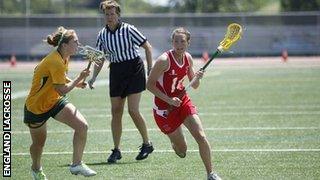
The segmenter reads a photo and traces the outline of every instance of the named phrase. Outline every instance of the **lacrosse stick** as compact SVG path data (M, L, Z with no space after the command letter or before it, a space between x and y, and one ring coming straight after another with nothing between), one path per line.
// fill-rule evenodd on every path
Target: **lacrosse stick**
M206 63L203 67L200 68L200 71L204 71L209 65L213 60L215 58L220 54L225 51L226 51L236 42L241 38L242 30L242 26L236 23L232 23L227 27L227 31L224 38L219 44L219 45L216 50L211 57ZM186 91L188 91L193 84L198 78L195 76L185 88L184 91L177 97L180 99L182 98ZM174 107L173 106L169 106L169 107L165 113L166 116L172 111Z
M108 57L108 54L105 54L105 53L94 48L90 46L86 45L85 46L81 45L77 47L81 50L79 50L79 54L83 55L87 58L89 62L86 68L86 70L89 70L91 66L92 63L97 66L98 66L98 64L102 63L104 59ZM85 77L82 82L82 83L85 82L85 78L86 79Z
M206 63L203 67L200 68L200 71L204 71L209 65L213 60L215 58L220 54L225 51L226 51L236 42L241 38L242 30L242 26L236 23L233 23L228 26L227 31L224 38L219 44L219 45L216 50L212 56ZM189 84L185 87L185 91L187 91L192 85L192 84L196 81L197 77L194 77Z

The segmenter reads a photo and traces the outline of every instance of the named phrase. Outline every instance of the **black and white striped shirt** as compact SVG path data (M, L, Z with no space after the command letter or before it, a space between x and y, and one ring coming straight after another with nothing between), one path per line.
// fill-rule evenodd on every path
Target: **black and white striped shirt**
M132 25L128 24L129 23L120 22L119 26L113 31L108 28L108 26L104 27L99 33L97 37L96 47L97 49L110 54L110 58L109 59L111 63L117 63L125 61L132 60L140 56L139 52L139 48L142 44L146 42L146 37L141 33Z

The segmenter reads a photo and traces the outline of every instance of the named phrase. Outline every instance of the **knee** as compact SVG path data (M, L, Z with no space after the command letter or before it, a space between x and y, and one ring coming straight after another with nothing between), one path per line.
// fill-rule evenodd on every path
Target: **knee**
M45 145L45 139L40 139L42 140L37 140L32 142L31 147L39 148L43 148Z
M88 128L88 124L85 122L86 123L82 123L81 126L81 130L85 132L87 132L89 127Z
M75 130L76 131L84 133L87 133L88 129L88 126L87 122L80 121L80 122L77 126Z
M128 112L130 115L131 116L136 116L140 114L138 113L140 113L138 109L134 108L130 108L129 107Z
M112 114L113 116L117 115L122 114L123 110L123 108L121 107L112 107L111 112L112 110Z

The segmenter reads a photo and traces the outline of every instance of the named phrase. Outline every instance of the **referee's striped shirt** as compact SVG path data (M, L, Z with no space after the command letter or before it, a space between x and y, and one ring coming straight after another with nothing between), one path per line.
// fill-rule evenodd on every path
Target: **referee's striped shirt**
M113 31L108 28L108 26L104 27L99 33L97 37L96 48L106 53L111 54L109 59L111 63L117 63L125 61L132 60L140 56L139 52L139 48L142 44L146 42L146 37L141 33L132 25L128 24L129 23L120 22L117 28Z

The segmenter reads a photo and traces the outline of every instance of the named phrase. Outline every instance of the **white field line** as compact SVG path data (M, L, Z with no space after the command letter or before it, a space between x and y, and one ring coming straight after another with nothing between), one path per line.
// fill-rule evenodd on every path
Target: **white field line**
M320 152L320 149L216 149L214 150L210 150L213 152ZM63 151L61 152L43 152L43 155L66 155L71 154L74 152ZM111 153L108 151L85 151L84 154L106 154ZM175 151L171 150L156 150L153 152L158 153L172 153ZM12 156L30 156L30 154L28 153L11 153ZM133 153L137 153L140 151L134 150L132 150L127 151L120 151L123 153L129 154ZM192 153L196 153L200 151L198 150L187 150L187 152ZM3 154L0 155L3 156Z
M320 115L320 111L316 110L302 111L259 111L234 112L200 112L205 110L210 111L211 107L206 107L208 108L201 108L201 110L198 114L201 116L258 116L275 115L282 116L303 115L316 115L316 116ZM80 110L84 116L84 117L88 119L93 118L109 118L111 117L111 113L109 109L107 108L80 108ZM152 116L152 108L150 107L146 107L144 108L140 108L140 110L146 112L151 112L143 115L147 117ZM303 109L314 108L318 108L317 104L314 106L307 106ZM23 116L23 112L16 112L15 115L19 116ZM122 116L126 117L130 117L131 116L127 113L126 113ZM287 110L292 107L291 106L287 108L284 106L285 107L280 109L287 109ZM243 109L240 105L237 109L241 110ZM298 108L302 108L302 106L297 106ZM263 108L263 106L259 106L259 108ZM123 110L127 111L127 107ZM223 107L220 108L223 109Z
M29 91L20 91L16 93L13 93L12 96L12 100L26 97L28 95Z
M197 113L201 116L256 116L275 115L297 115L320 115L320 111L294 111L290 112L235 112L217 113L212 112L208 113ZM109 112L103 112L106 114L97 114L83 115L87 118L100 118L111 117L111 113ZM125 114L122 116L126 117L130 117L129 114ZM150 115L144 115L146 116L150 116L153 114L148 114ZM84 112L83 114L85 114Z
M224 104L218 105L214 104L210 106L205 106L201 108L201 110L206 109L213 109L213 110L217 109L221 110L219 109L309 109L320 108L320 105L318 104L314 104L312 105L308 104L302 105L304 104L290 105L259 105L258 107L256 106L243 106L239 104L240 105L222 105ZM101 107L80 107L82 108L78 108L83 112L110 112L110 107L103 108ZM148 110L152 111L152 107L148 106L149 107L140 107L139 109L142 111ZM124 109L125 111L128 110L126 106Z
M256 111L236 112L217 112L219 113L213 112L200 112L203 111L209 110L215 108L206 107L208 108L202 108L198 114L202 116L231 116L252 115L319 115L320 111L319 110L299 111ZM111 113L109 109L107 108L89 108L91 109L85 108L79 108L83 115L87 117L111 117ZM142 107L144 108L139 108L141 112L142 111L148 111L152 112L152 107ZM240 105L237 109L241 110L243 109ZM130 115L125 113L123 116L127 116L130 117L128 116ZM125 111L129 110L126 108L124 108L124 112ZM317 108L316 106L314 107L310 107L311 109L313 108ZM226 109L222 107L221 107L220 109ZM264 107L258 107L258 109L262 108ZM19 115L18 111L16 115ZM91 114L93 113L99 113L97 114ZM288 108L282 108L285 109L290 109ZM307 109L309 108L304 108Z
M24 98L28 95L29 91L29 90L27 91L19 91L15 93L12 93L12 100L18 99L20 98ZM109 84L109 80L105 79L100 80L96 81L94 85L97 87L100 86L108 85ZM1 99L2 101L2 96Z
M215 71L208 73L208 71L205 75L205 77L207 77L218 76L222 73L219 71Z
M258 108L257 105L253 106L245 106L238 104L240 105L226 105L220 104L222 105L216 104L211 104L213 105L208 107L214 109L258 109L256 108L261 109L294 109L299 108L303 109L316 108L320 108L320 104L306 104L288 105L258 105Z
M227 116L233 116L250 115L258 115L256 116L265 115L320 115L320 111L296 111L292 112L240 112L218 113L199 113L199 115L208 116L222 116L220 115Z
M265 131L284 130L320 130L320 127L245 127L239 128L235 127L232 127L228 128L206 128L203 130L208 131L245 131L249 130L256 131ZM75 131L73 130L64 130L50 131L50 130L46 132L49 134L53 134L68 133L72 133ZM103 133L107 132L108 133L112 131L108 129L97 129L95 130L88 130L88 133ZM28 134L31 132L27 131L11 131L12 134ZM121 131L126 132L136 132L139 130L135 129L124 129ZM148 131L161 131L157 128L149 128ZM184 131L188 130L185 128L183 128Z

